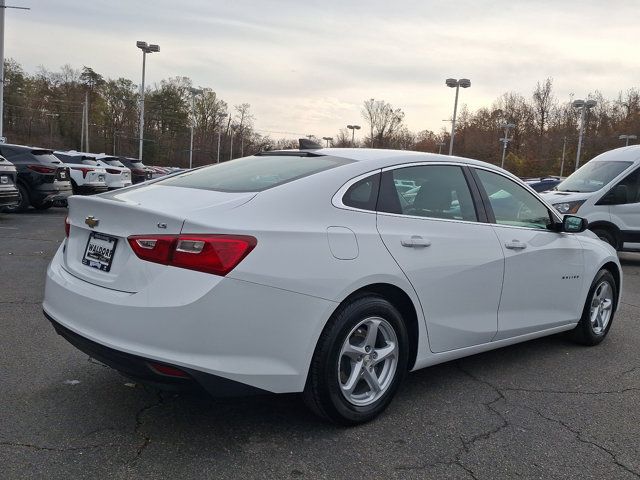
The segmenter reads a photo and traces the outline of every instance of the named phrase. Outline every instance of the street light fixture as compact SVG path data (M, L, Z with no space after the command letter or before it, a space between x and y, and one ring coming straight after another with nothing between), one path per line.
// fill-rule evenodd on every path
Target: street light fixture
M357 125L347 125L347 129L350 129L352 132L351 146L353 149L355 144L354 142L355 130L357 130L361 129L361 126Z
M626 146L630 145L629 144L629 140L635 140L637 139L637 135L628 135L624 134L619 136L619 140L626 140L625 145Z
M145 79L146 57L146 53L156 53L160 51L160 47L155 44L148 45L145 41L137 41L136 44L137 48L141 49L143 54L142 71L142 78L140 90L140 123L139 146L139 160L142 161L143 155L143 143L144 121L144 99Z
M326 136L321 138L326 141L326 145L327 149L329 147L329 143L332 142L333 138L334 137L328 137Z
M587 100L577 99L572 102L572 107L580 109L580 122L579 139L577 152L576 156L576 160L575 171L579 168L580 157L582 146L583 140L583 136L586 112L597 105L597 102L594 100Z
M219 116L220 120L218 128L218 133L217 152L217 156L216 163L220 163L220 153L221 141L222 121L229 115L226 113L221 113Z
M460 87L464 88L468 88L472 85L469 79L458 79L448 78L445 82L448 87L452 88L456 88L453 116L452 119L452 126L450 139L449 152L450 157L453 153L453 148L455 132L455 125L456 121L457 109L459 90Z
M203 90L191 87L189 90L191 94L191 114L190 137L189 162L189 169L192 168L193 148L194 127L195 119L195 96L203 94Z
M503 143L502 159L501 164L501 168L505 169L504 168L504 167L506 152L508 144L512 139L513 138L509 138L509 129L511 129L515 128L515 124L511 123L506 123L501 126L505 129L504 137L499 140L499 141Z

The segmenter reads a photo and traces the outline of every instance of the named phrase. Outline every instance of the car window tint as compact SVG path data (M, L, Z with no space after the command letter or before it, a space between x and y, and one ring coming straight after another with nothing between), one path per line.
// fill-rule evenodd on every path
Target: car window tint
M546 229L551 223L550 213L543 203L523 187L501 175L484 170L477 169L476 171L489 199L497 224L542 229Z
M406 215L454 220L477 221L477 215L469 188L461 168L457 166L433 165L420 166L399 168L385 173L381 182L381 190L378 210L391 213L400 213Z
M349 164L352 160L328 156L268 155L270 156L255 156L242 158L190 171L156 182L163 185L210 190L225 192L256 192L264 190L339 166Z
M640 202L640 168L634 171L628 175L621 181L620 181L614 189L618 189L618 186L622 186L625 188L621 191L624 193L623 197L626 197L626 201L617 204L623 204L636 203Z
M347 191L343 197L342 202L346 206L367 210L375 210L378 193L378 189L380 180L380 175L376 174L361 180L353 184Z

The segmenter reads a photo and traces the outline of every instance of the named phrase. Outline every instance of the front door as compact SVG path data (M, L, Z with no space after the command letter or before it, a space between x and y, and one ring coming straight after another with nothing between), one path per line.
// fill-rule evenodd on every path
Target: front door
M475 169L480 185L487 197L494 223L493 228L498 237L505 256L504 281L498 316L498 333L496 340L517 336L578 321L582 306L579 296L583 283L592 280L583 278L583 256L581 244L574 234L556 232L549 229L553 220L552 214L543 203L526 189L505 176L483 169Z
M616 202L610 204L609 209L612 222L619 227L623 244L623 248L630 249L640 249L640 168L638 168L626 176L614 189L621 188L624 195Z
M377 220L378 230L386 247L407 276L419 297L427 323L430 348L434 352L442 352L490 342L497 332L497 314L503 275L504 257L491 224L481 222L461 165L419 165L399 168L384 172L381 181ZM408 190L398 187L412 183L417 186Z

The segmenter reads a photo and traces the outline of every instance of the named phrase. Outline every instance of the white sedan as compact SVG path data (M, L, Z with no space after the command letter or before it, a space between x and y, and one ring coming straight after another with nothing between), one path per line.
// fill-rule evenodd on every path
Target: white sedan
M355 424L372 419L386 408L408 371L563 331L586 346L600 343L609 332L619 300L623 275L615 250L584 229L587 223L575 215L562 217L516 177L492 165L470 159L404 151L353 149L321 149L267 152L96 196L70 198L65 238L48 269L43 310L59 334L84 352L129 376L157 384L199 384L214 395L256 392L300 392L315 412L336 423ZM403 199L397 186L412 183L419 187L412 199Z

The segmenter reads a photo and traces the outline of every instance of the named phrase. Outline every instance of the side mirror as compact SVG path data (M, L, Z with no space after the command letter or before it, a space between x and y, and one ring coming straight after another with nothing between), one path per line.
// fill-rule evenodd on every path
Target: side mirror
M573 233L578 233L582 232L586 230L588 225L588 221L581 217L570 215L566 215L563 217L562 228L562 232Z

